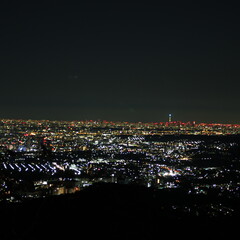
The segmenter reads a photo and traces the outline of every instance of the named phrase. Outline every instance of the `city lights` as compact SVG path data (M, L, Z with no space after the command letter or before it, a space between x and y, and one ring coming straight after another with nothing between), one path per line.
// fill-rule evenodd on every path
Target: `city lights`
M164 203L159 211L164 211L183 218L203 216L207 218L230 217L237 216L237 207L231 203L239 201L240 179L239 163L240 159L240 125L172 122L148 123L138 123L95 121L56 121L14 120L0 120L0 202L11 204L22 204L26 201L32 201L51 198L64 196L68 199L77 198L78 194L86 193L92 188L101 184L110 185L110 192L119 186L133 187L133 189L144 188L149 190L154 197L148 204L161 204L162 198L168 197L168 201ZM159 195L159 203L154 199ZM184 195L184 202L180 201ZM113 207L118 209L117 204Z
M78 190L98 182L105 182L131 184L137 183L141 185L158 189L171 188L183 188L183 182L188 182L194 190L189 191L196 193L206 193L206 189L219 189L220 192L231 189L231 194L235 194L238 188L238 183L233 181L217 183L219 179L230 174L237 175L240 171L232 167L237 160L233 158L233 153L239 144L235 137L240 133L240 125L195 123L191 122L185 123L181 122L137 123L98 121L59 121L9 120L5 119L1 122L0 130L1 138L0 142L1 154L0 168L1 174L1 199L12 199L35 197ZM30 178L35 188L25 189L23 195L19 182L23 182ZM231 161L221 165L217 162L228 157L232 157ZM65 191L57 191L58 187L69 189ZM15 182L16 188L9 182ZM72 184L68 186L69 180ZM202 183L203 179L207 182Z

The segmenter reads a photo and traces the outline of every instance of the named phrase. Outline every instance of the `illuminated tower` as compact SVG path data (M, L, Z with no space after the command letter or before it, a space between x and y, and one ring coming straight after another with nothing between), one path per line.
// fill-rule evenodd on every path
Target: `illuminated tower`
M168 122L171 122L172 120L172 114L169 114L168 117Z

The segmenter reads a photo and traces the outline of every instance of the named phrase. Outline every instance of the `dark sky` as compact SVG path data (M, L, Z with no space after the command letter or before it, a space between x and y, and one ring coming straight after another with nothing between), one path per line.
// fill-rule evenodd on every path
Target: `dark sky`
M148 0L143 3L125 3L121 1L109 3L99 1L95 3L88 1L57 1L46 4L42 1L32 1L30 5L22 1L9 1L0 2L0 77L1 83L0 106L0 118L75 120L98 119L128 121L167 121L167 113L172 113L174 120L205 122L240 123L240 87L239 56L240 52L239 7L228 1L190 1L195 3L164 1L152 5Z

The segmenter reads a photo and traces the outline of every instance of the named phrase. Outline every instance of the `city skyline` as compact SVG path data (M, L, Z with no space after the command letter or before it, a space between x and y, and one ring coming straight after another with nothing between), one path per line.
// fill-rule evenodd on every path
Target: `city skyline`
M152 123L145 123L78 121L80 122L17 120L0 120L0 170L1 174L0 181L0 200L15 201L22 201L26 198L40 198L44 196L67 194L77 192L97 183L102 182L120 184L132 184L159 189L183 189L195 195L202 194L207 195L207 192L212 191L217 187L220 192L226 191L227 195L238 198L239 182L239 167L240 125L203 124L174 122ZM216 205L218 213L225 212L228 216L233 210ZM214 216L215 211L210 210L209 214ZM203 177L208 181L202 181Z
M53 239L62 239L63 234L68 238L80 233L84 236L95 228L96 238L102 233L104 237L118 236L122 233L123 238L146 234L146 239L152 238L175 229L176 235L170 234L175 238L179 238L181 232L186 239L186 227L195 229L197 234L202 233L204 237L209 236L223 236L222 228L228 237L230 232L235 236L238 229L237 225L240 214L239 204L240 190L240 157L240 124L213 124L175 121L171 114L167 114L165 122L136 123L124 122L94 121L65 121L0 119L0 211L4 220L2 225L2 239L42 239L47 236Z
M190 120L182 121L178 119L174 119L174 118L173 114L167 114L166 116L162 117L163 121L134 121L120 120L102 119L70 119L65 120L53 119L43 119L19 118L0 118L0 121L21 121L25 122L26 121L45 122L45 121L50 122L54 122L65 123L63 122L74 123L86 122L92 123L90 122L97 123L110 123L115 124L119 123L134 124L155 124L166 125L171 124L186 125L190 124L197 125L201 125L212 126L216 125L223 126L240 126L240 124L235 122L236 123L222 122L205 122L197 121L193 120L193 121Z
M67 2L35 3L29 4L15 1L1 3L0 13L1 27L0 50L0 78L2 91L0 97L0 118L26 119L73 120L99 119L112 121L147 122L156 122L167 121L167 116L170 112L176 121L193 121L211 123L240 123L240 114L238 110L240 101L238 90L240 86L239 79L240 75L238 67L239 44L240 36L238 29L239 21L239 7L237 3L230 2L206 3L184 3L179 1L168 3L111 3L71 3Z

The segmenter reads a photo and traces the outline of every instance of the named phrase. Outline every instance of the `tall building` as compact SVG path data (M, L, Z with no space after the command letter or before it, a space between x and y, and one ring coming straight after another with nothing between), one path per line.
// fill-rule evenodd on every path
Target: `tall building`
M172 120L172 114L169 114L168 117L168 122L171 122Z

